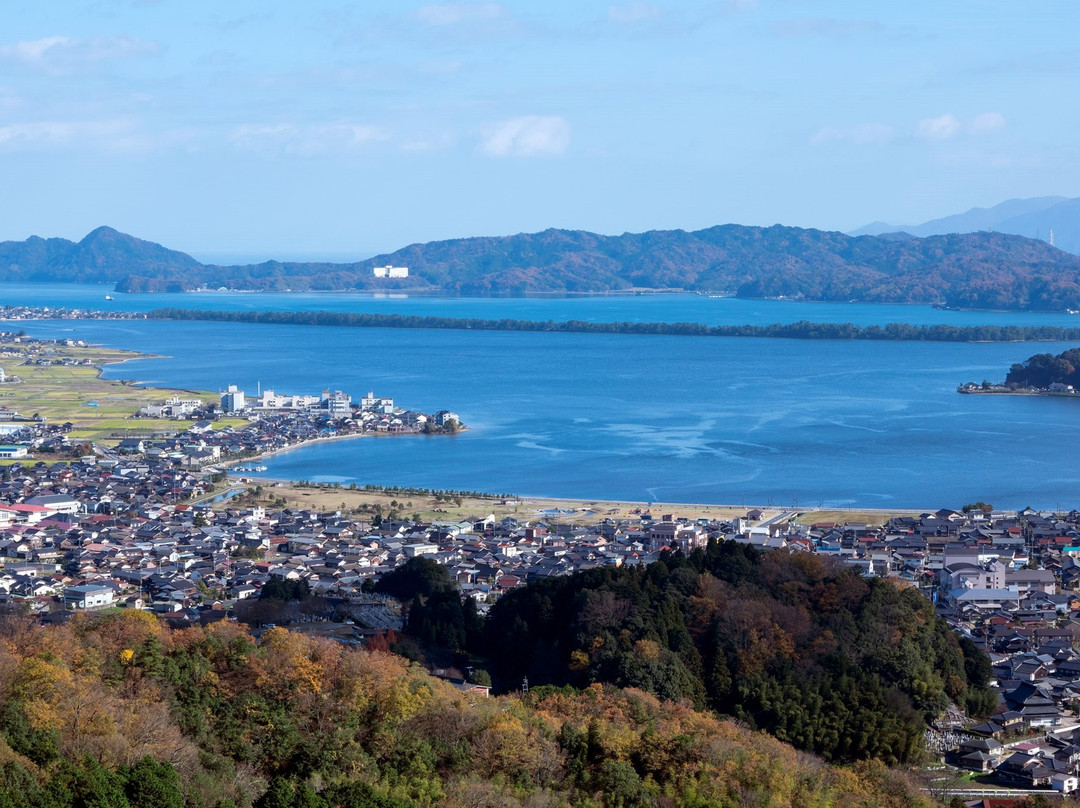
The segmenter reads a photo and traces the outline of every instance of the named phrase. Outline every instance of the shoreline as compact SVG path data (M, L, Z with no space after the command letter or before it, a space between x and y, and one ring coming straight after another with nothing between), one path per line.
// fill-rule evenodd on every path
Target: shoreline
M442 492L451 496L461 494L462 506L449 506L453 511L463 511L475 516L489 513L553 519L557 521L586 522L650 514L658 518L665 513L673 513L676 517L733 519L755 510L762 510L764 520L776 519L813 522L822 521L874 521L879 516L882 523L892 516L921 514L934 509L807 506L803 507L788 507L760 504L666 502L622 499L577 498L536 495L505 496L478 492L458 492L451 489ZM243 476L248 481L288 492L293 496L333 499L336 505L341 499L373 500L423 497L417 491L425 487L382 485L369 489L358 483L345 483L301 481L255 473ZM446 511L447 504L443 501L441 515L433 518L452 521L452 515ZM544 515L547 510L566 511Z
M425 438L434 437L450 437L468 431L467 425L455 433L433 433L429 434L408 432L388 434L372 433L364 433L328 436L316 438L296 444L257 454L247 458L217 462L209 465L218 466L225 468L235 465L249 463L287 453L318 444L354 440L364 438L394 438L417 437ZM275 478L271 481L295 484L302 481L280 478Z
M966 395L1011 396L1052 397L1080 398L1080 392L1074 391L1057 391L1022 389L1015 390L995 389L986 390L980 389L965 389L962 387L957 389L958 393Z
M224 460L207 465L220 467L228 472L232 466L255 462L316 444L359 439L371 436L362 433L349 435L338 435L316 438L296 444L257 454L246 458ZM293 480L281 480L281 482L300 482Z

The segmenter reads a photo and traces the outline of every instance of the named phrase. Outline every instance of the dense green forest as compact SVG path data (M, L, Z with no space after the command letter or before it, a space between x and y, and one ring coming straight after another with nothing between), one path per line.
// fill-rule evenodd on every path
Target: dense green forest
M484 319L433 317L411 315L300 311L223 311L164 308L147 312L148 319L219 321L287 325L303 325L378 328L405 328L573 333L730 337L894 341L996 342L1080 340L1080 328L1065 328L1054 326L1006 326L990 325L974 326L890 324L882 326L860 326L849 323L815 323L804 321L789 324L712 326L695 323L630 322L614 323L582 321L535 321L511 319L488 320Z
M1080 348L1073 348L1055 356L1048 353L1037 354L1020 363L1013 364L1005 380L1005 385L1023 387L1046 388L1055 383L1067 385L1080 389Z
M943 304L955 307L1057 311L1080 308L1080 258L1037 240L991 232L913 238L899 235L851 237L842 233L780 226L752 227L729 224L692 232L677 230L606 236L588 232L551 229L539 233L459 239L413 245L363 261L342 264L277 262L240 266L203 265L188 255L101 226L79 242L38 238L0 243L0 281L115 282L120 292L183 291L202 287L262 290L408 289L477 296L618 291L639 288L726 292L749 298L776 297L803 300ZM408 279L375 279L371 269L388 264L410 267Z
M864 579L853 569L814 555L771 552L763 555L744 544L713 542L689 556L670 555L646 568L606 568L535 582L498 600L484 624L483 639L495 681L582 686L599 681L644 689L663 697L734 715L794 745L836 762L876 757L892 764L913 761L920 753L926 721L940 714L952 700L976 715L989 714L998 706L995 694L986 688L991 671L986 656L969 640L959 640L919 592L881 579Z
M586 687L597 682L642 689L660 697L731 715L799 747L840 763L875 757L893 765L918 759L927 723L954 701L974 715L988 715L998 707L997 695L987 687L991 672L987 656L970 641L956 636L917 590L879 579L866 579L849 566L813 555L759 552L744 544L715 541L688 556L669 554L647 567L609 567L533 582L502 597L482 622L471 599L462 600L445 566L419 557L381 578L376 589L409 604L407 632L430 650L465 652L486 660L497 687L510 690L523 684Z
M15 808L428 808L601 808L703 806L925 806L928 802L902 776L871 759L840 769L739 724L693 709L689 701L662 700L641 690L594 685L582 689L534 688L525 696L487 698L462 692L405 659L373 647L359 649L275 627L256 639L235 623L219 622L205 628L170 630L147 612L119 610L77 616L64 626L41 627L35 617L0 614L0 807Z

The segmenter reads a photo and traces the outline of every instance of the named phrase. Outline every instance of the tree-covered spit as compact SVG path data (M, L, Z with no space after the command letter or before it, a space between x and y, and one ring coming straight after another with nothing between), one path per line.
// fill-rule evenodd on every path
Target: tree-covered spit
M737 337L838 340L952 342L1003 342L1080 340L1080 328L1066 328L1054 326L1007 326L997 325L959 326L943 324L917 325L903 323L863 326L847 323L816 323L805 321L787 324L755 325L723 325L711 326L699 323L554 321L538 321L511 319L454 318L410 315L312 311L299 312L263 311L222 311L163 308L147 312L147 319L228 322L279 325L529 332L684 336L693 337Z

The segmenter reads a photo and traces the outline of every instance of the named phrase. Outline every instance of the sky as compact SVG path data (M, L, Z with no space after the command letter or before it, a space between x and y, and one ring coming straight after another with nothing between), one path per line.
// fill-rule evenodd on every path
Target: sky
M38 235L79 239L101 224L207 259L357 259L417 242L568 227L611 234L734 223L850 230L875 220L911 224L1018 197L1080 195L1080 38L1080 2L1056 0L1030 4L1006 0L906 0L902 4L820 0L436 2L391 0L5 0L0 29L0 241Z

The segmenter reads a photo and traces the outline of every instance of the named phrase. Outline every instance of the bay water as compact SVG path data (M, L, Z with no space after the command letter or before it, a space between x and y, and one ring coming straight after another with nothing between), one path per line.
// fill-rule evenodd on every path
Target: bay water
M759 505L933 509L982 500L1003 508L1080 506L1080 471L1074 457L1080 442L1080 401L1058 398L959 395L955 387L964 381L1001 380L1011 364L1039 351L1057 353L1073 345L1065 343L960 344L348 328L161 321L57 321L18 322L35 337L76 337L160 356L106 368L106 375L164 386L218 390L235 383L252 395L259 387L283 393L314 393L327 388L392 396L399 405L423 411L454 410L470 428L454 437L393 436L311 445L268 459L266 477L359 484L376 483L560 497ZM769 324L805 320L818 322L1076 325L1078 318L1057 314L940 311L929 307L751 301L690 295L567 298L481 299L310 293L110 295L106 286L0 285L1 304L144 310L158 307L379 312L455 317Z

